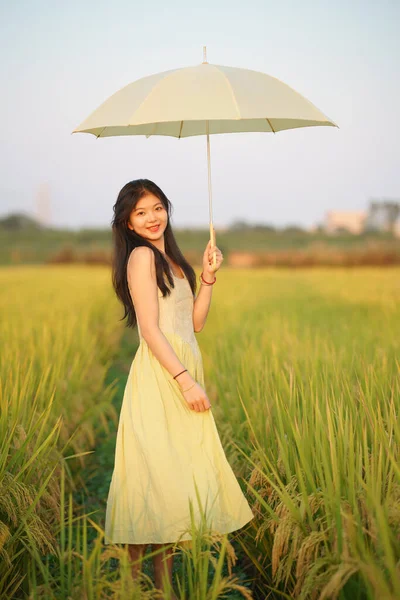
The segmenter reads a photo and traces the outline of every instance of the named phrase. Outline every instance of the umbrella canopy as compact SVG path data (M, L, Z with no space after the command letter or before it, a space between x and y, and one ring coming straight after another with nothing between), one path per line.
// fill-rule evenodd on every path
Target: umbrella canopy
M280 80L264 73L252 70L211 64L204 62L199 65L166 71L145 77L131 83L116 92L103 103L72 132L90 133L98 137L126 135L162 135L180 138L199 135L245 132L275 132L288 129L313 126L338 126L308 100Z
M180 138L206 134L207 141L210 237L213 247L216 242L212 213L212 195L210 149L210 134L249 132L276 132L281 130L315 126L338 126L321 112L309 101L290 87L278 79L258 71L219 65L209 64L206 58L206 46L203 50L203 61L200 65L170 70L144 77L129 84L112 95L82 122L72 133L82 132L101 137L128 135L162 135ZM216 252L213 252L213 263L216 264Z

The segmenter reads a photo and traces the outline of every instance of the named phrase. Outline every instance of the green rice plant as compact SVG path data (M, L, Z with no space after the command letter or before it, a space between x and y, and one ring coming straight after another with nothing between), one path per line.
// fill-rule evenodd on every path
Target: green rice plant
M400 339L399 269L234 270L227 268L219 276L206 327L198 337L204 361L207 389L224 448L256 515L248 527L232 535L247 558L247 568L255 597L358 600L400 597L400 451L400 384L399 373ZM0 574L2 590L11 597L21 591L33 598L152 598L158 594L145 575L133 582L126 547L102 548L102 528L65 498L79 483L79 467L96 441L96 427L117 419L109 404L115 388L104 384L104 375L116 350L120 333L116 326L116 310L106 270L49 267L0 271L0 282L9 294L0 294L0 308L7 317L0 324L1 361L0 414L0 485L11 492L0 512L0 552L3 559ZM181 600L245 596L251 592L232 575L233 546L228 539L194 527L191 547L179 547L180 558L175 576ZM19 513L10 499L19 498ZM40 522L49 530L43 539ZM89 530L98 532L92 544Z
M95 427L109 424L105 417L117 418L111 403L115 386L103 383L122 331L117 325L118 311L111 289L108 270L26 267L0 270L0 343L2 350L0 360L0 557L0 595L5 598L28 587L26 575L32 553L49 552L54 549L55 532L59 517L60 493L60 467L63 456L70 456L68 471L68 487L74 489L74 476L85 455L96 443Z
M127 550L127 546L113 545L104 546L104 530L86 514L76 517L71 491L66 502L65 471L63 467L61 474L61 494L59 527L56 533L57 543L44 559L38 548L31 544L33 559L30 563L28 579L30 587L28 592L30 600L45 598L49 600L79 600L83 598L90 600L104 599L123 600L170 599L173 591L170 586L163 591L156 589L151 580L142 570L134 580L131 571L132 566ZM189 500L191 523L181 537L190 532L192 539L184 542L180 540L169 545L174 551L174 556L182 553L181 570L175 574L180 600L214 600L225 597L228 592L235 591L239 597L249 600L253 597L249 589L240 583L231 570L236 561L236 555L227 535L219 534L210 529L207 508L202 506L197 488L196 498L202 518L196 522L193 502ZM88 543L88 530L91 526L98 533L92 544ZM162 551L157 549L147 553L140 561L147 561ZM225 566L229 572L226 576L223 571Z
M57 497L58 487L57 479L53 476L59 457L57 444L61 421L57 420L51 429L48 424L52 406L51 400L47 409L40 413L35 402L32 407L32 419L26 424L27 430L17 423L18 406L11 406L7 398L0 397L0 523L1 536L0 541L0 596L4 598L15 580L21 582L26 558L24 552L26 545L32 543L35 548L43 551L52 550L54 539L50 526L54 521L54 516L58 507ZM40 464L40 474L36 468Z
M228 538L228 534L221 534L213 530L209 515L209 508L207 504L203 506L198 488L195 482L196 500L199 518L195 515L196 511L193 500L189 498L190 526L183 532L182 537L189 532L192 539L180 545L180 539L172 547L178 547L183 554L181 573L177 577L177 582L180 600L216 600L234 591L247 600L253 598L250 589L240 583L238 577L234 576L231 568L236 564L237 558L234 548ZM223 569L226 560L228 575L223 575Z
M242 474L256 517L245 538L239 538L259 577L259 589L278 597L315 598L400 598L400 501L400 428L399 424L400 396L399 362L400 350L399 269L353 271L316 269L312 271L283 272L268 270L244 273L242 277L228 270L223 283L215 292L214 308L210 312L210 325L200 336L211 387L212 401L218 427L224 432L224 446L230 449L236 471Z

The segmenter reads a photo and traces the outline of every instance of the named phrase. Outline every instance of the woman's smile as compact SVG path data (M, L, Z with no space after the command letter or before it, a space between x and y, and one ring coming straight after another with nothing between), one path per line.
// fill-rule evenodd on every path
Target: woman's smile
M155 226L154 226L147 228L152 232L157 232L159 228L159 224Z

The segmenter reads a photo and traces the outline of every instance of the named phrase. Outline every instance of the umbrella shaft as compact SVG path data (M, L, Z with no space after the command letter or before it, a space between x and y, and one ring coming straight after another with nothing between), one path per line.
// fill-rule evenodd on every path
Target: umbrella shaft
M211 171L210 148L209 123L210 122L206 120L207 147L207 152L208 174L208 179L209 201L209 206L210 228L210 238L212 246L216 245L216 238L214 229L213 225L212 214L212 192ZM216 250L213 253L213 263L216 267Z
M209 121L206 121L207 146L207 152L208 174L208 180L209 202L209 217L210 223L211 225L213 221L212 216L212 193L211 170L210 147L209 125Z

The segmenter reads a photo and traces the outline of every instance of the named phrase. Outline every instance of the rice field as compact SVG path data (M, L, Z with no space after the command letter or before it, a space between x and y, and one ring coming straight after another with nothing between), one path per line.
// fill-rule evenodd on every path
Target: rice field
M95 445L95 425L112 412L113 389L103 384L113 354L117 349L122 330L116 322L118 316L117 307L110 289L109 274L106 270L91 270L87 268L69 268L22 267L0 269L0 382L0 598L22 597L30 591L26 575L35 554L44 556L57 550L57 530L60 523L61 473L64 468L71 491L74 486L74 475L82 464L84 454Z
M206 327L197 337L202 350L208 392L225 451L257 517L244 530L220 537L194 531L195 546L179 558L174 576L181 600L221 598L400 599L400 303L400 268L283 270L267 269L250 270L222 268L218 278ZM132 583L125 549L102 547L102 528L92 515L83 515L73 501L81 470L100 433L117 419L114 405L116 385L107 383L107 372L119 353L123 328L118 319L122 314L113 296L107 267L11 267L0 269L0 361L0 598L157 598L145 576L140 588ZM235 548L240 550L243 565L235 564ZM235 578L239 565L247 580Z

